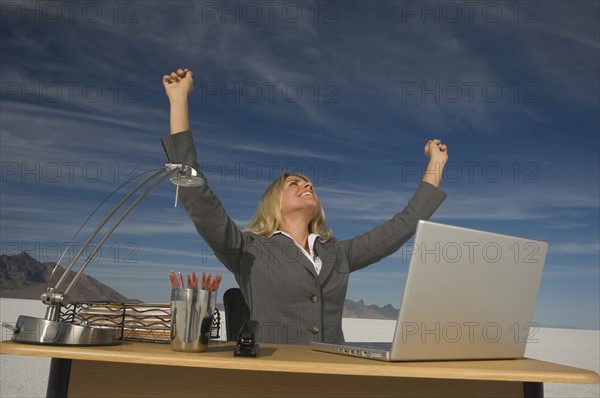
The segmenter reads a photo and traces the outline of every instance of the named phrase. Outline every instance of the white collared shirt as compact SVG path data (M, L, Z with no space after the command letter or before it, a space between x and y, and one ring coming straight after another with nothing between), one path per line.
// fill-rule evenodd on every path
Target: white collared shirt
M311 262L314 265L316 273L319 274L322 267L322 262L320 258L315 254L314 249L314 244L316 240L319 236L318 234L311 233L308 238L308 244L310 252L311 253L307 253L305 249L288 234L282 231L278 230L274 232L269 236L277 234L282 234L286 236L292 240L301 251Z

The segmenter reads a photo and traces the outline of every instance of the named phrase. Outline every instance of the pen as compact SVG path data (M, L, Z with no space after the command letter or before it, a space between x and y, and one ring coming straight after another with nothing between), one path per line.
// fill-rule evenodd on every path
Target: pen
M198 278L194 271L193 273L192 271L192 281L193 287L195 290L198 286Z
M216 291L219 287L222 280L222 274L216 274L213 278L212 273L208 273L208 275L203 271L200 287L201 289L211 291ZM172 269L169 273L169 278L172 288L178 288L182 289L185 288L185 283L184 278L181 272L175 273ZM192 272L190 276L190 274L186 274L187 286L188 289L198 289L199 279L195 272Z

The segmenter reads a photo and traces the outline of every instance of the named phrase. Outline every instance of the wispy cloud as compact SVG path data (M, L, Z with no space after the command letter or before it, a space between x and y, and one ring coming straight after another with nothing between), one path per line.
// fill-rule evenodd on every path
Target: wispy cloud
M600 242L596 241L597 242L583 242L579 241L575 242L564 241L553 244L550 248L551 253L571 254L584 255L600 255Z
M581 277L588 278L598 278L600 275L600 266L597 265L593 266L584 266L580 265L576 266L572 266L553 264L546 264L544 271L544 276L554 278L561 278L570 277L577 278Z
M282 147L273 146L261 146L249 144L233 144L228 147L242 151L263 154L273 154L291 157L306 157L320 159L326 159L330 161L340 161L344 159L343 155L337 154L325 153L320 151Z

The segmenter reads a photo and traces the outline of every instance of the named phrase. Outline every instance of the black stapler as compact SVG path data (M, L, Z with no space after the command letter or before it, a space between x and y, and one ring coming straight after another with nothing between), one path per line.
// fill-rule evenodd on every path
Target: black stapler
M257 321L249 320L244 324L239 333L238 337L237 346L234 352L234 356L245 357L257 357L259 350L259 345L256 341L257 330L259 326Z

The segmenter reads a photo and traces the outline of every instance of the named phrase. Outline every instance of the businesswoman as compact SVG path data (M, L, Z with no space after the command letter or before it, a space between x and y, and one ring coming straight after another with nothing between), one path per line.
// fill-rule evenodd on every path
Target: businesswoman
M262 342L307 344L312 341L343 342L342 313L350 273L370 265L395 252L414 234L418 220L429 218L447 196L438 187L447 158L447 147L438 139L428 141L425 147L425 154L430 160L422 181L404 209L389 220L368 232L349 240L337 240L328 228L318 195L309 179L295 173L284 173L269 186L260 200L255 216L245 231L240 230L228 215L219 200L207 184L199 187L180 188L181 201L199 233L211 247L217 257L235 277L251 312L251 318L259 323L258 340ZM179 70L163 77L163 82L170 104L170 134L161 139L170 162L190 165L200 172L189 124L188 97L193 88L193 73L187 69Z

